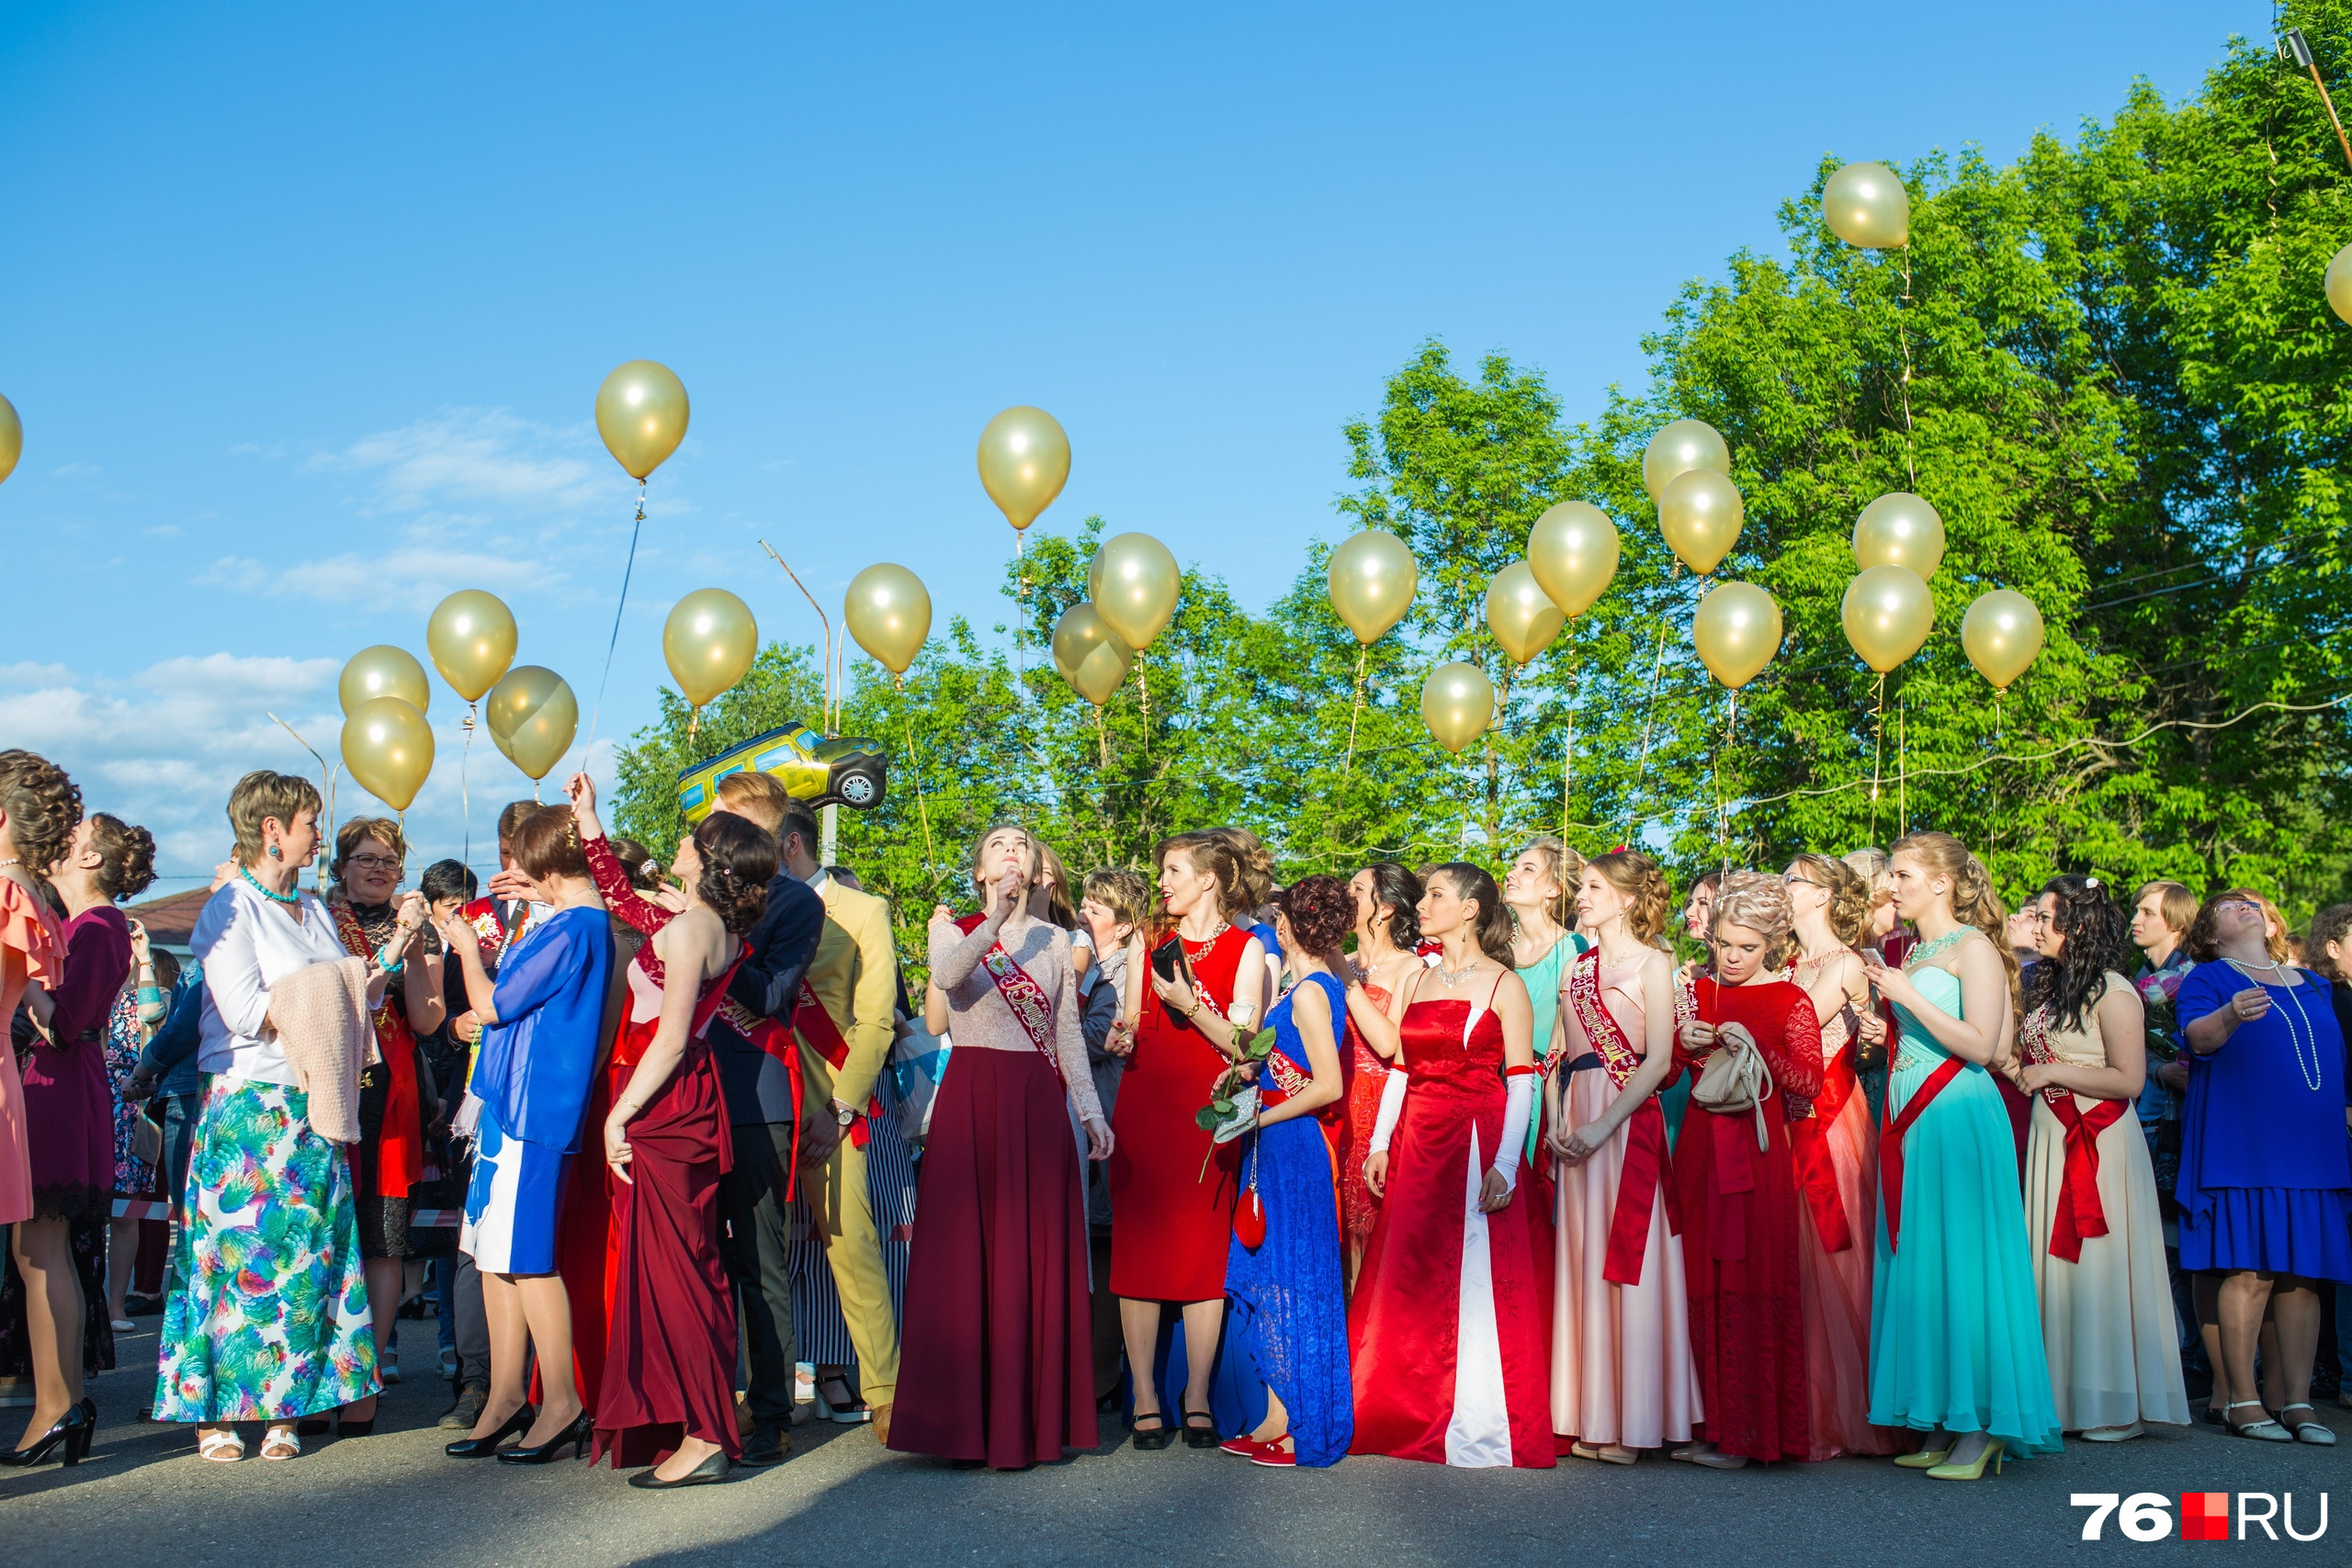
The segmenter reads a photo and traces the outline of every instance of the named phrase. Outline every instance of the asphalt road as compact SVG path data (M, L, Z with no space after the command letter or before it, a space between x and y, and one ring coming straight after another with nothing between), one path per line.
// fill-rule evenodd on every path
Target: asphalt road
M1324 1472L1268 1471L1213 1451L1136 1452L1114 1423L1102 1450L1023 1473L999 1474L885 1453L864 1427L801 1426L793 1460L718 1485L647 1495L609 1471L570 1462L536 1470L446 1459L434 1421L448 1399L434 1379L401 1383L389 1394L376 1437L315 1443L298 1461L211 1466L195 1458L191 1431L139 1421L153 1376L125 1371L95 1382L103 1425L93 1457L78 1468L0 1472L0 1562L127 1563L156 1568L458 1565L1077 1563L1470 1564L1652 1562L1705 1565L2075 1562L2103 1552L2142 1561L2179 1548L2127 1541L2110 1518L2101 1544L2084 1544L2073 1492L2164 1493L2175 1507L2182 1492L2293 1492L2297 1529L2312 1530L2321 1493L2333 1489L2327 1536L2311 1545L2252 1543L2232 1552L2343 1562L2352 1538L2352 1412L2329 1403L2320 1413L2347 1437L2340 1449L2256 1444L2199 1427L2111 1448L2076 1443L1975 1484L1941 1483L1876 1460L1713 1472L1652 1459L1629 1469L1566 1460L1554 1471L1469 1472L1378 1459L1351 1459ZM120 1347L126 1365L153 1361L152 1317ZM13 1439L22 1415L0 1410L0 1430Z

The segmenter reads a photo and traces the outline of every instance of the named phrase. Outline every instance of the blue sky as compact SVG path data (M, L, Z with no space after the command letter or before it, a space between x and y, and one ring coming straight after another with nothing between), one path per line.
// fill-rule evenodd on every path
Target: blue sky
M1733 251L1781 245L1774 214L1826 155L1900 160L1973 143L1996 159L2117 107L2135 76L2186 96L2235 31L2267 32L2267 6L2149 1L1905 8L1882 5L1053 7L9 5L0 76L7 240L0 253L0 387L26 422L24 462L0 491L10 636L0 654L0 744L34 746L74 770L89 803L155 828L167 873L198 874L225 849L225 787L246 767L310 765L271 710L334 756L341 660L376 641L422 649L426 611L459 586L500 592L522 622L522 660L557 668L591 706L615 610L634 488L595 442L589 408L605 371L639 355L670 364L695 400L688 443L658 474L596 750L650 717L668 604L709 583L744 592L770 635L813 638L814 617L754 542L773 540L831 607L864 564L898 559L925 578L939 609L991 623L1011 533L977 485L972 447L989 415L1015 401L1053 410L1075 448L1070 485L1038 526L1071 528L1089 513L1155 534L1259 604L1288 583L1347 483L1340 430L1424 337L1540 367L1576 417L1644 375L1639 342L1684 279L1718 274ZM426 854L455 853L460 829L456 694L435 682L441 762L410 821ZM467 771L476 832L526 782L483 743Z

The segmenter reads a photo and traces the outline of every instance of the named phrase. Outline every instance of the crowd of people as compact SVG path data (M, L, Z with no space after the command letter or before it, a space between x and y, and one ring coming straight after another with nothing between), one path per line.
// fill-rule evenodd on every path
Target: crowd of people
M1324 1467L1365 1453L1478 1468L1669 1458L1716 1471L1860 1454L1962 1481L2027 1457L2192 1422L2188 1385L2211 1378L2204 1419L2253 1441L2334 1443L2312 1402L2331 1297L2352 1317L2352 905L2323 909L2300 936L2260 892L2056 874L2013 914L1969 849L1947 833L1698 878L1679 905L1657 860L1626 847L1586 860L1552 836L1524 845L1500 880L1467 861L1276 881L1266 846L1231 828L1168 838L1150 869L1071 870L1022 824L993 825L970 850L971 909L935 908L918 995L899 967L888 907L820 855L816 820L769 775L732 773L666 864L605 832L584 774L560 805L509 807L489 887L446 861L404 888L410 849L396 821L355 818L323 841L316 788L290 774L249 773L228 802L234 845L180 965L118 908L153 881L153 846L37 755L0 751L0 1002L16 1039L0 1059L0 1210L14 1267L0 1303L0 1374L17 1362L36 1398L6 1465L85 1456L96 1419L83 1377L111 1364L137 1232L113 1221L116 1197L160 1191L173 1211L152 1419L191 1425L204 1461L293 1460L310 1438L372 1432L406 1300L435 1302L452 1459L608 1461L647 1489L696 1484L789 1457L801 1393L893 1450L1014 1470L1101 1445L1104 1416L1123 1416L1136 1450L1217 1449L1262 1465ZM325 852L328 890L300 886Z

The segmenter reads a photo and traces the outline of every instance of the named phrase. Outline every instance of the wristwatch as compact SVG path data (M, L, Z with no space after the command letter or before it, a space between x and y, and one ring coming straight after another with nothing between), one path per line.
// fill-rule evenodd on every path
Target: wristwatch
M844 1129L850 1127L856 1119L857 1113L853 1108L842 1105L837 1100L833 1106L838 1125Z

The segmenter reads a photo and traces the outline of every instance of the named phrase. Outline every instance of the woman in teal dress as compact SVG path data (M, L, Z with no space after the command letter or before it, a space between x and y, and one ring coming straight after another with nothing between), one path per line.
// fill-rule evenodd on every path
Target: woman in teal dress
M2001 940L2005 917L1981 863L1951 834L1914 832L1894 846L1891 871L1894 905L1921 938L1900 969L1866 965L1871 984L1896 1009L1900 1044L1892 1063L1880 1156L1881 1188L1871 1327L1870 1422L1928 1433L1920 1451L1895 1460L1940 1479L1974 1480L2007 1458L2057 1451L2063 1445L2050 1385L2010 1121L1990 1069L2012 1032L2015 961Z
M1557 1005L1569 965L1590 943L1570 929L1572 892L1582 878L1583 859L1556 836L1545 834L1530 840L1516 855L1502 882L1502 897L1513 919L1513 966L1526 986L1533 1010L1533 1045L1540 1067L1553 1047ZM1531 1120L1527 1156L1532 1169L1542 1134L1539 1116Z

